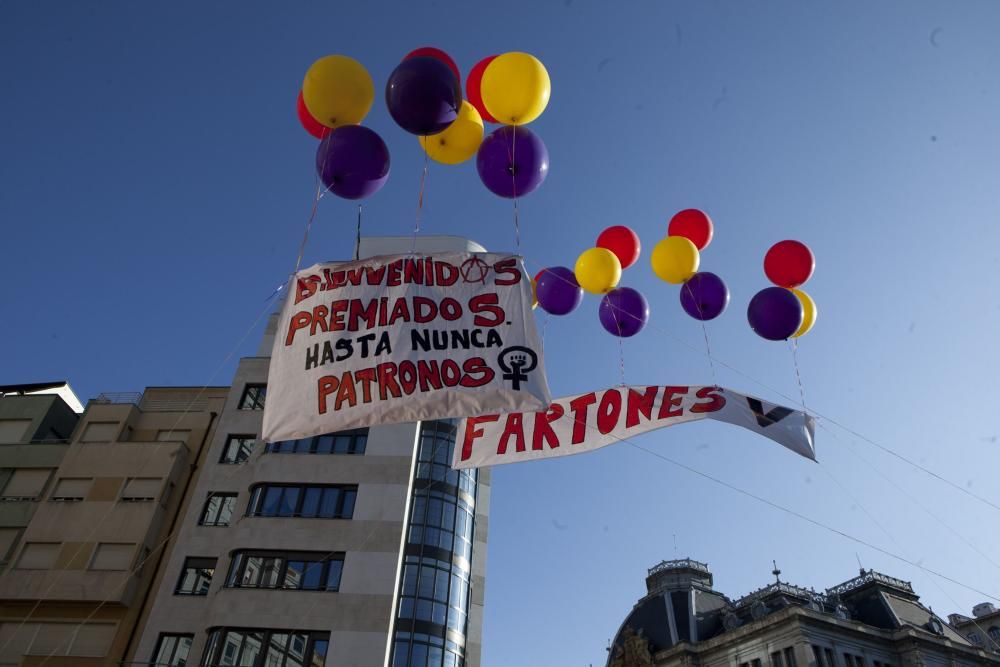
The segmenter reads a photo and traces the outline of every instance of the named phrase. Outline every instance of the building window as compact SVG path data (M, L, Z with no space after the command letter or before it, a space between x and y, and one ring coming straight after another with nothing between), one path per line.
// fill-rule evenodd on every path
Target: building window
M426 491L413 497L408 539L410 543L423 544L451 551L470 562L474 530L474 508L463 498L437 491Z
M185 560L177 586L174 594L183 595L207 595L209 590L216 565L217 559L213 558L189 558Z
M50 500L61 502L75 502L84 500L88 493L93 482L93 478L62 478L57 481L56 486L50 497Z
M991 626L988 631L988 636L995 642L1000 642L1000 629L996 626Z
M193 640L193 634L160 634L157 645L150 663L150 667L185 667Z
M238 464L243 463L248 459L256 444L256 436L252 435L229 435L219 462L223 464Z
M25 544L17 564L17 569L44 570L51 569L55 563L61 547L61 543L51 543L29 542Z
M459 565L424 556L406 556L404 565L398 615L402 619L413 619L432 622L452 629L460 634L465 634L469 599L469 572Z
M30 501L39 499L51 474L51 469L17 468L13 472L3 487L2 499L6 501Z
M344 454L357 455L364 454L368 435L368 428L364 428L299 439L269 443L265 446L265 452L272 453Z
M122 571L131 569L136 544L99 543L96 548L90 565L90 570L101 570Z
M395 632L393 651L392 667L409 667L413 665L431 665L447 667L461 667L464 663L464 648L452 641L441 637L419 633L402 632Z
M275 665L319 667L324 666L328 648L329 633L325 632L286 630L258 629L214 628L209 631L209 636L202 662L203 667L233 666L250 667L270 667Z
M344 557L343 553L263 551L239 551L234 553L226 583L227 587L240 588L265 588L299 590L335 591L339 589Z
M967 639L973 644L978 645L982 645L982 639L979 634L975 632L970 632L972 633L967 634Z
M824 648L824 652L826 659L826 667L836 667L835 654L831 648Z
M129 478L121 495L121 500L125 502L141 502L154 501L158 495L162 482L162 478Z
M158 430L156 434L156 442L187 442L190 437L191 430Z
M795 658L794 649L793 647L788 647L784 649L784 657L785 667L797 667Z
M238 405L238 410L252 410L256 411L264 409L267 385L265 384L247 384L242 395Z
M782 655L780 651L772 652L770 656L771 663L771 667L783 667Z
M247 512L247 516L264 517L342 518L348 519L352 518L357 492L357 486L331 485L294 485L264 484L252 487Z
M229 526L236 504L237 493L216 493L212 492L209 496L205 503L201 517L199 521L199 525L206 526Z
M8 557L11 553L15 544L20 536L21 528L5 527L0 529L0 567L6 566L8 561Z

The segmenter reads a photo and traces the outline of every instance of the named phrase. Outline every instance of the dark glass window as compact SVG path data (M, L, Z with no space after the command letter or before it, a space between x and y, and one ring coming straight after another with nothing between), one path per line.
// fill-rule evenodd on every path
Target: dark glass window
M324 664L328 648L329 632L264 629L214 628L209 631L209 638L202 661L203 667L279 667L320 667Z
M184 595L207 595L211 582L216 564L216 558L187 558L184 563L178 583L175 589L175 594Z
M209 526L228 526L235 508L236 502L237 494L233 493L209 493L198 525Z
M257 441L255 435L229 435L219 462L223 464L237 464L245 462L249 457L255 446Z
M266 445L265 452L273 453L339 454L354 455L364 454L368 435L368 428L362 428L294 440L273 442Z
M171 634L161 633L159 638L150 663L150 667L185 667L187 661L194 635L186 634Z
M329 485L301 485L263 484L251 487L251 495L247 512L247 516L270 517L339 518L352 518L357 491L357 486Z
M335 591L339 589L344 557L344 553L265 551L234 551L226 583L226 587L239 588L280 588L297 590Z
M264 410L267 384L247 384L242 395L237 409L244 410Z

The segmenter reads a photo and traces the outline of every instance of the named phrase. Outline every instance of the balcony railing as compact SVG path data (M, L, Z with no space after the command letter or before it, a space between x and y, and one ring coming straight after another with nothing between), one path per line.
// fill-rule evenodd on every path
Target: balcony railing
M143 396L143 392L106 392L100 394L92 400L96 403L107 404L130 404L138 406Z
M708 564L690 559L677 559L675 560L665 560L649 569L647 577L659 572L670 569L682 569L687 568L696 570L707 574L711 574Z
M913 595L915 594L913 589L910 583L884 574L873 571L869 571L861 575L827 590L827 595L839 595L856 589L862 586L873 582L877 582L897 589Z

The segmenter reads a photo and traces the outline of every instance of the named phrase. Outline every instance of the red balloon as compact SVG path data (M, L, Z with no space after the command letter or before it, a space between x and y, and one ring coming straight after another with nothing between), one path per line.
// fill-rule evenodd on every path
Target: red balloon
M764 259L764 270L766 275L775 285L789 289L798 287L808 281L815 269L815 260L812 251L803 243L793 240L783 240L773 245L768 251Z
M304 103L302 92L300 90L297 100L297 112L299 120L303 127L309 134L318 139L324 139L333 129L318 122L309 112Z
M451 70L455 76L455 79L460 85L461 79L460 73L456 63L447 53L434 47L421 47L410 52L402 59L405 60L416 57L431 57L445 63Z
M620 261L622 269L627 268L636 262L640 255L641 245L639 237L633 230L626 226L616 225L604 230L597 239L596 246L607 249L614 253Z
M497 120L489 113L484 104L481 93L481 85L483 74L486 68L498 55L493 55L485 58L476 63L470 71L466 84L466 98L476 109L484 121L497 124Z
M680 236L685 237L692 241L699 250L703 250L711 242L713 235L713 224L708 215L699 209L685 209L674 215L668 225L668 236Z

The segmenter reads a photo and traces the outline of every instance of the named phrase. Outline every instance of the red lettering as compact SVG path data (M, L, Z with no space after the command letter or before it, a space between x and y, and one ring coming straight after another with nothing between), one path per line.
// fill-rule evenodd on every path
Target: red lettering
M506 286L517 284L523 276L517 266L517 258L511 257L495 263L493 269L496 275L495 281L495 285ZM500 277L501 274L506 274L511 277L502 279Z
M462 378L462 372L457 362L451 359L446 359L441 364L441 374L443 382L447 387L454 387L459 384Z
M510 413L507 418L504 430L500 437L497 452L498 455L506 454L507 449L510 438L514 436L515 442L515 451L520 452L525 452L525 439L523 429L523 417L522 413Z
M551 426L552 422L557 420L564 415L564 409L559 403L552 403L547 411L535 412L534 426L532 436L532 450L543 450L543 444L548 444L550 448L556 448L560 446L559 440L557 435Z
M726 405L726 398L719 392L723 391L718 387L703 387L696 392L695 397L703 399L710 399L708 403L697 403L691 406L690 411L693 413L705 413L719 411Z
M323 305L319 305L314 307L312 314L312 321L310 325L310 336L314 336L317 331L317 327L324 332L328 332L327 318L329 314L329 311L327 307Z
M585 395L577 397L570 402L570 407L574 414L574 423L571 444L577 444L582 443L586 435L587 421L587 414L589 406L596 402L596 393L590 393Z
M372 402L372 397L371 384L376 381L375 368L366 368L355 372L355 380L361 383L363 403L367 404Z
M459 278L460 272L458 268L446 262L435 262L435 274L436 284L440 286L451 286L455 284Z
M390 326L394 324L397 319L401 319L404 323L409 322L410 316L408 304L406 298L399 298L396 302L387 323Z
M423 283L423 264L421 260L408 258L404 259L403 270L403 280L407 283Z
M495 422L499 420L499 415L484 415L477 417L470 417L466 419L466 427L463 439L461 458L462 461L468 460L471 456L473 444L474 440L484 435L484 430L481 428L477 428L479 424L489 422Z
M439 312L441 317L448 321L453 321L459 319L462 315L462 308L458 301L450 297L446 297L439 303Z
M348 331L358 331L359 327L359 320L364 320L367 330L376 327L378 308L378 301L372 298L365 307L363 300L350 300L348 327Z
M327 410L327 397L336 390L339 384L338 378L334 376L324 376L318 379L318 410L319 414L325 414Z
M620 392L616 389L608 389L602 396L597 412L597 426L601 434L606 434L612 431L616 427L621 413L622 399Z
M311 317L310 313L307 311L300 311L293 316L289 323L289 329L286 336L285 342L285 346L290 346L293 342L296 331L304 327L310 323Z
M355 407L357 400L352 373L348 371L343 374L335 403L335 410L340 410L344 402L347 402L350 407Z
M626 418L625 426L628 428L638 425L639 421L639 414L643 415L647 421L652 419L652 409L659 387L655 386L650 386L645 389L643 395L633 389L629 389L627 397Z
M401 283L400 275L402 266L402 262L400 259L389 264L388 269L388 274L386 282L386 286L399 286Z
M657 419L661 419L680 416L684 410L680 407L682 400L681 396L685 395L689 392L689 387L681 386L665 386L660 410ZM676 410L672 410L671 407L676 407Z
M464 387L473 388L483 386L490 383L495 378L495 372L482 357L474 357L464 361L462 367L466 375L461 379L460 384Z
M344 330L344 316L350 302L347 300L339 300L330 304L330 323L329 330L335 332Z
M320 276L313 275L302 278L299 278L296 282L296 294L294 303L297 304L304 300L314 295L321 280Z
M369 285L380 285L386 272L386 267L384 266L375 269L367 266L365 270L366 274L366 279Z
M395 378L396 372L395 364L390 362L378 364L377 370L381 400L385 401L390 394L398 399L401 395L399 386Z
M413 393L416 388L417 382L417 371L415 365L410 360L405 360L399 363L399 380L404 393L408 395Z
M355 286L359 286L361 282L362 276L364 271L364 267L357 267L346 270L346 282Z
M423 324L431 321L437 316L437 308L436 304L431 298L416 296L412 298L413 306L413 322Z
M497 294L492 293L490 294L482 294L472 297L469 302L469 308L470 312L476 314L473 321L475 326L480 327L494 327L504 323L506 318L503 308L499 306L499 298ZM485 316L481 313L487 313L492 315L492 317Z
M432 360L428 361L422 360L417 361L418 380L421 392L429 392L431 387L437 391L442 388L439 366L437 360Z

